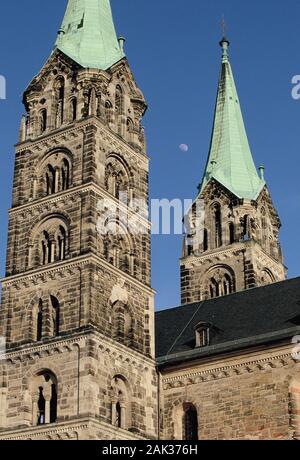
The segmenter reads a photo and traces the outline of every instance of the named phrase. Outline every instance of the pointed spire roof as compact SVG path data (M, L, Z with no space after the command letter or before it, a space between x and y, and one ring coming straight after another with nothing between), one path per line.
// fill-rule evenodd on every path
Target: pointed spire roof
M244 124L242 113L231 67L228 56L229 41L225 37L220 43L222 49L222 61L221 74L219 82L213 129L209 155L202 183L200 189L201 194L208 182L213 178L220 183L239 198L255 200L258 196L265 184L264 178L260 178L256 169L251 152Z
M118 42L112 15L110 0L69 0L61 28L55 46L66 55L85 68L92 68L106 70L125 56L122 45L123 41Z

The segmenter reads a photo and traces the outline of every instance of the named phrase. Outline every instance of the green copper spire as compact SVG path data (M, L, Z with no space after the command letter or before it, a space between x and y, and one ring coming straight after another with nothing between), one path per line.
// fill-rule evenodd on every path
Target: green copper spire
M125 56L122 45L123 41L119 44L116 33L113 21L111 8L109 0L69 0L63 22L56 43L56 47L66 55L85 68L92 68L106 70Z
M235 195L240 198L255 200L258 196L265 184L264 179L259 177L252 156L247 137L238 96L231 67L228 56L229 41L224 37L220 44L222 48L222 65L217 98L213 130L209 156L200 190L200 194L212 177L215 179Z

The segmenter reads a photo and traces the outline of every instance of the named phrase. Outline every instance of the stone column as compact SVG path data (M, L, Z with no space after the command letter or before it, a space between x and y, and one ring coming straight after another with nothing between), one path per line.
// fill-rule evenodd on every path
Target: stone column
M134 192L132 187L130 188L129 189L128 204L131 208L132 207L134 203L133 202L134 196Z
M33 395L32 400L32 423L34 426L38 424L38 407L39 393L38 391Z
M49 381L47 385L44 389L45 407L45 424L49 424L50 422L50 404L52 393L52 388L50 383L49 385Z
M112 402L112 417L111 422L113 426L116 426L116 400L113 399Z
M122 429L126 429L126 405L124 401L122 401L121 403L120 401L121 415L121 427Z
M60 173L59 169L57 166L55 169L55 192L56 194L59 190Z
M53 239L52 238L50 242L51 248L51 252L50 257L51 255L50 261L52 264L55 260L55 240Z
M35 199L36 198L37 186L37 178L35 177L34 176L33 181L32 197L32 199Z
M130 273L133 277L134 275L134 262L135 258L133 253L131 253L130 256Z
M28 247L28 257L27 266L29 270L32 266L32 260L33 246L34 248L33 244L30 244Z

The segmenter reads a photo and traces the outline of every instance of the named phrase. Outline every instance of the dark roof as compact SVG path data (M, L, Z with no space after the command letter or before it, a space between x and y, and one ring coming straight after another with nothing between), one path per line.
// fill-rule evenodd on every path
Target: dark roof
M249 290L218 298L157 312L156 317L156 355L159 364L181 361L235 350L247 347L274 343L284 339L288 339L300 333L300 277L274 284ZM210 343L208 347L195 348L195 334L194 327L200 322L210 323Z

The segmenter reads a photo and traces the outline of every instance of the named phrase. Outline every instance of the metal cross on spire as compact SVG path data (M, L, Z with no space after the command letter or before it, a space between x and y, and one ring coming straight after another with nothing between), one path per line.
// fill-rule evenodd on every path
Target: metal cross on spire
M225 38L226 36L226 24L224 14L222 15L221 24L222 34L222 38Z

